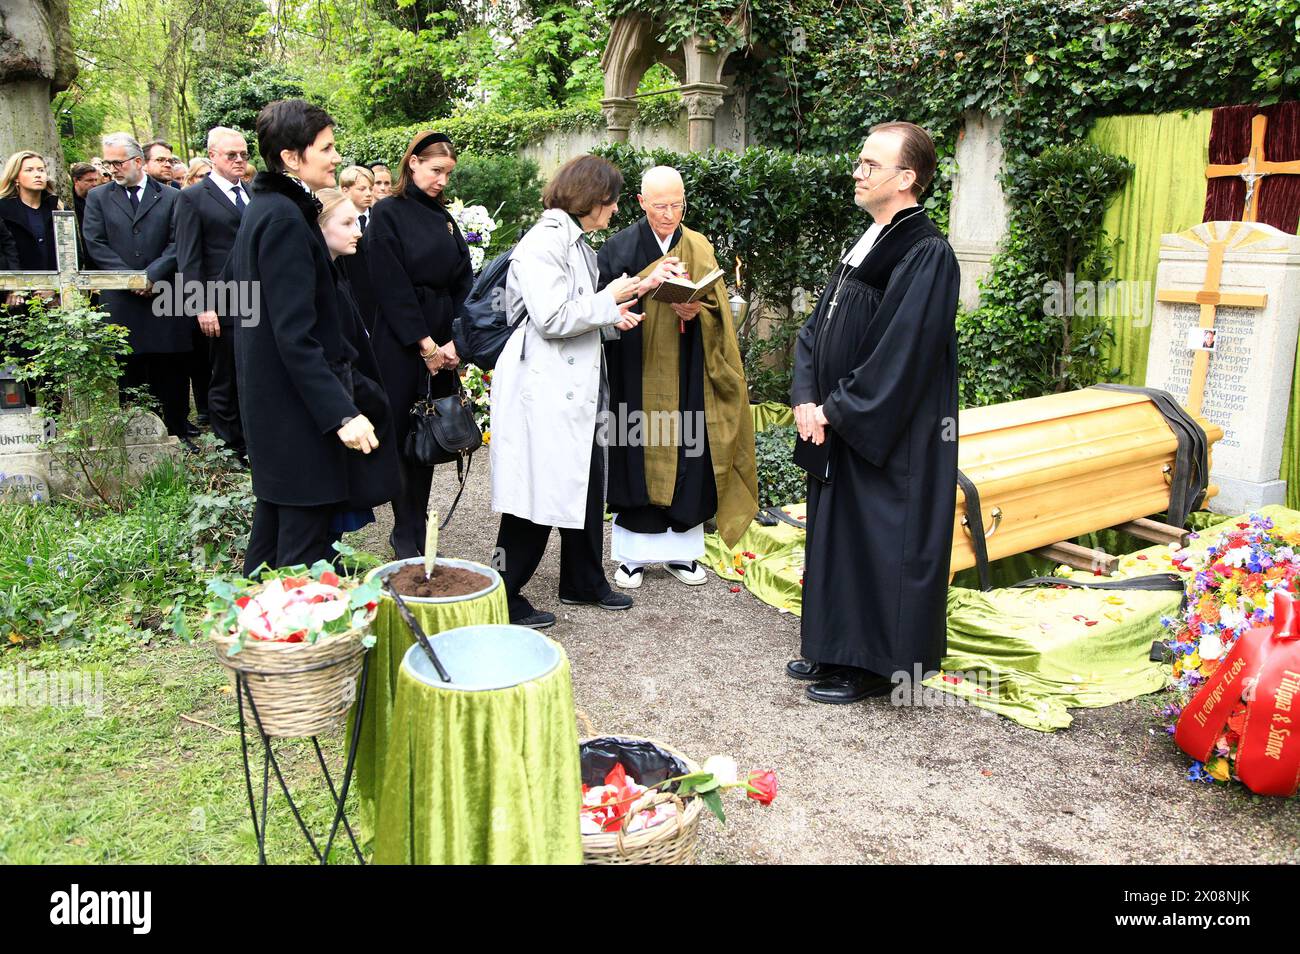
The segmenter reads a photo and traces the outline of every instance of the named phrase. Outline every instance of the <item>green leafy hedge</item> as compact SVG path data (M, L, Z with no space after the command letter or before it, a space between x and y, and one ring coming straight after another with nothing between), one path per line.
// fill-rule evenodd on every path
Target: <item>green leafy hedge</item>
M781 506L805 499L807 479L806 473L792 460L797 431L793 425L771 427L755 434L755 454L760 507Z

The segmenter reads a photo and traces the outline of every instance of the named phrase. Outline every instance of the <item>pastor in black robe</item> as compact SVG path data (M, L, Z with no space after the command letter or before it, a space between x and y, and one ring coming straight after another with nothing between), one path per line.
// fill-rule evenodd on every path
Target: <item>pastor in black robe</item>
M607 502L617 525L636 534L660 534L668 530L683 533L714 517L719 503L707 438L701 434L702 453L689 455L684 440L679 447L677 476L671 506L652 506L646 481L644 447L613 439L619 419L644 410L641 387L643 362L642 328L638 326L605 343L611 414ZM598 291L623 274L634 276L665 255L647 219L643 216L637 223L612 235L598 251ZM704 420L704 351L700 321L688 321L680 338L680 403L683 416L693 412L696 420ZM668 244L670 252L680 242L682 232L679 225ZM637 313L644 313L644 304L638 303Z
M897 213L857 268L841 263L797 339L792 405L820 404L830 425L830 481L810 480L801 629L803 657L820 663L856 667L886 677L919 664L923 671L937 670L946 646L946 600L955 512L958 396L955 320L959 285L958 264L948 243L919 206Z

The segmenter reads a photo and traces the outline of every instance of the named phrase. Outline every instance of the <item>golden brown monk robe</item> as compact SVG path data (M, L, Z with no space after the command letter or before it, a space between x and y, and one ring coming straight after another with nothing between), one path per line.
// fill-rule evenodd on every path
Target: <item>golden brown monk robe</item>
M645 319L638 327L605 344L610 391L608 505L614 516L612 555L620 563L614 582L625 588L640 586L645 566L662 562L671 574L687 585L703 584L704 522L716 516L720 533L730 545L739 539L758 509L752 422L745 379L725 284L720 278L706 297L692 304L670 304L646 298L640 302ZM683 183L676 169L657 167L646 172L638 199L647 216L611 237L599 250L600 286L622 275L646 276L665 258L680 264L683 273L698 281L717 267L714 251L703 235L681 226L685 203Z

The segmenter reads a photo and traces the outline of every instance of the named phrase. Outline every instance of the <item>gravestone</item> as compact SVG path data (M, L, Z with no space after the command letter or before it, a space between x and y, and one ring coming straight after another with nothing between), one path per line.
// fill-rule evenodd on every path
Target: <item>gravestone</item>
M1008 216L1007 202L998 177L1003 168L1002 118L994 119L981 112L972 111L965 114L963 128L956 145L949 227L949 240L960 267L960 304L966 310L977 308L979 301L979 280L990 271L990 259L999 249L1006 235Z
M1189 409L1224 427L1225 437L1214 447L1211 480L1220 490L1208 505L1217 512L1234 515L1286 500L1286 482L1280 479L1282 445L1288 416L1300 318L1300 238L1258 223L1210 222L1162 238L1146 385L1166 390ZM1213 350L1203 350L1208 332L1213 332Z
M38 407L0 413L0 496L8 502L41 503L50 501L51 497L76 492L83 495L92 492L78 470L68 468L49 450L48 441L53 435L53 425ZM179 461L182 446L177 438L168 435L162 420L149 411L137 410L127 425L125 434L126 474L128 481L139 479L168 458Z

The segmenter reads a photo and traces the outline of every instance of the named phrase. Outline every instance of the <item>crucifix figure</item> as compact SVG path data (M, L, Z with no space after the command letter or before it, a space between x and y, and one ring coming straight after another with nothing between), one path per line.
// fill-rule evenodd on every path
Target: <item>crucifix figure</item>
M144 271L80 271L80 267L75 212L68 210L53 211L56 254L56 271L41 271L29 272L0 270L0 291L57 291L61 305L70 303L74 294L98 290L124 290L137 291L149 289L149 281Z
M1246 194L1242 222L1258 222L1259 188L1265 176L1276 174L1289 174L1300 175L1300 160L1285 162L1271 162L1266 160L1264 154L1264 143L1267 126L1267 116L1260 114L1253 117L1251 129L1251 142L1249 154L1240 164L1212 164L1206 167L1206 179L1233 176L1238 176L1246 182Z
M1219 290L1226 249L1240 227L1232 223L1227 234L1208 243L1208 258L1205 278L1202 288L1196 291L1157 290L1157 299L1164 302L1196 304L1200 306L1200 329L1214 330L1218 305L1263 308L1267 302L1267 295L1223 293ZM1201 350L1195 355L1189 383L1186 408L1193 416L1201 413L1210 355L1209 351Z

